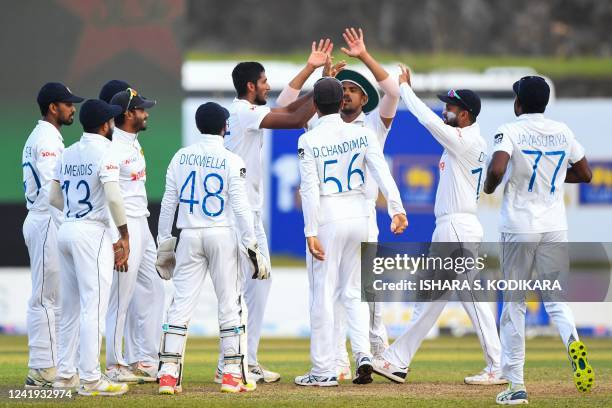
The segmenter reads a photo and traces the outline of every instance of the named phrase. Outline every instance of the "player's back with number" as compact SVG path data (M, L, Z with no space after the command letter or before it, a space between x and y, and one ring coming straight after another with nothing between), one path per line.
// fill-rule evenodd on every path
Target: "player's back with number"
M119 167L112 154L110 140L95 134L84 133L80 140L67 148L62 156L62 160L58 162L57 172L64 197L64 219L69 222L81 220L101 222L107 226L109 221L108 208L104 192L103 183L110 181L116 181L119 171Z
M246 177L246 170L242 160L235 154L224 148L221 136L203 134L199 142L181 149L175 154L169 166L167 180L176 185L175 189L178 195L179 211L177 222L177 228L181 229L190 228L203 228L217 226L231 226L230 219L228 201L231 191L233 177Z
M564 201L564 183L568 166L584 158L584 149L577 141L572 131L563 123L546 118L541 114L522 114L515 122L502 125L496 133L494 140L494 151L506 151L510 156L511 170L505 189L502 210L502 232L522 232L529 231L533 233L567 229Z

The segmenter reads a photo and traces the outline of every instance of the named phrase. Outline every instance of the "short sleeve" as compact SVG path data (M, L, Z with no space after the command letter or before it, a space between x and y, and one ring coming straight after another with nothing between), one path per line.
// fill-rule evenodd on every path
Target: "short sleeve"
M585 150L583 146L577 141L575 137L573 137L570 145L569 158L569 164L573 164L583 159L585 155Z
M256 130L260 128L261 123L263 120L271 111L269 107L263 106L251 105L251 106L240 111L241 116L240 120L243 124L245 129L252 129Z
M493 153L500 151L506 152L508 155L512 156L513 149L513 145L510 136L504 127L500 127L496 132L493 138Z
M100 181L104 184L110 182L118 182L119 178L120 170L118 157L116 153L113 149L108 149L104 154L100 164L99 173Z

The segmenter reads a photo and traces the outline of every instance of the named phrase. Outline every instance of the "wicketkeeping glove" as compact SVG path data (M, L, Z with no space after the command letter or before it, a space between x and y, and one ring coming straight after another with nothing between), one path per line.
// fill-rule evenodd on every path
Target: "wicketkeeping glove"
M157 257L155 265L158 274L162 279L167 280L172 279L174 270L176 263L175 252L175 248L177 239L174 236L163 241L159 242L159 246L157 252Z
M266 258L259 249L256 241L253 241L246 247L249 258L253 264L254 268L254 272L251 279L268 279L270 276L270 266Z

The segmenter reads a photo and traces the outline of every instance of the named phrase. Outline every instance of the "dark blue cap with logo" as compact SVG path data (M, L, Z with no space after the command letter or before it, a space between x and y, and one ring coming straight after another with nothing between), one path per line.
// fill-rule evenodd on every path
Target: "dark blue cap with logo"
M539 76L525 76L513 84L513 90L522 106L529 111L539 111L543 112L549 101L550 95L550 88L545 79Z
M121 91L124 91L131 86L127 82L120 80L110 80L103 86L101 90L98 98L108 103L109 103L114 95Z
M38 94L37 99L37 103L42 106L55 102L80 103L85 99L75 95L74 95L67 86L61 83L57 82L50 82L43 85Z
M453 105L458 106L470 112L476 117L479 115L481 108L481 102L480 98L474 91L466 89L462 89L458 90L450 89L447 94L438 94L437 97L442 101L449 104Z
M156 104L155 100L148 99L140 95L135 89L131 88L126 89L122 90L113 96L109 104L122 106L124 112L125 112L131 109L147 109L152 107Z
M122 107L115 105L111 105L102 100L94 99L89 99L83 103L79 113L79 119L84 129L93 129L97 128L116 116L122 113Z
M199 106L195 114L196 126L203 133L203 129L221 129L225 126L230 115L228 110L222 106L214 102L208 102Z

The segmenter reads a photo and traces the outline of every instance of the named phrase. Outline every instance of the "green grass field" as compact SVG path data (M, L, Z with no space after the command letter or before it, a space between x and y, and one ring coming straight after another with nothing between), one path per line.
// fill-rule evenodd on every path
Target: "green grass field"
M156 406L189 407L201 406L238 407L248 406L261 407L367 407L424 406L449 407L494 406L494 397L504 386L483 387L463 385L463 376L478 372L483 366L482 354L477 340L474 336L461 338L444 337L425 342L412 365L408 383L399 386L376 376L373 384L362 386L345 383L336 388L324 389L301 388L292 384L294 376L304 374L309 367L308 340L296 339L270 339L262 341L259 358L270 368L280 372L283 377L280 384L262 385L252 393L236 395L222 394L212 381L217 357L217 339L193 338L188 340L183 394L173 397L156 395L156 384L132 385L128 394L118 397L77 397L70 401L55 402L56 407L66 403L72 406L92 406L151 407ZM572 406L597 407L612 406L612 339L587 339L592 364L596 371L596 386L590 394L579 394L573 385L570 368L559 338L538 338L527 342L527 360L525 371L531 406ZM53 405L47 401L8 400L8 389L20 388L26 375L27 355L26 339L21 337L0 336L0 404L7 407L19 404L36 406Z

